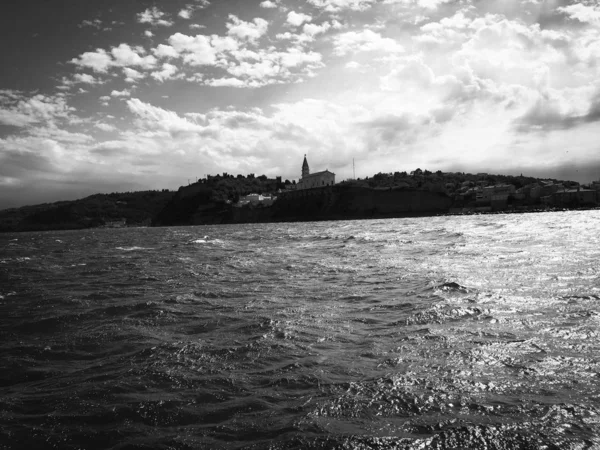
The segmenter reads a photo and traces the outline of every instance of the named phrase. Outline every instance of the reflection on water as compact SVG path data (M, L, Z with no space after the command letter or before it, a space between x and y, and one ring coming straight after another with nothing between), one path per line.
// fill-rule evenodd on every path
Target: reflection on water
M0 235L0 448L400 448L483 448L582 449L600 445L600 376L598 335L600 291L599 211L581 212L208 227L100 230Z

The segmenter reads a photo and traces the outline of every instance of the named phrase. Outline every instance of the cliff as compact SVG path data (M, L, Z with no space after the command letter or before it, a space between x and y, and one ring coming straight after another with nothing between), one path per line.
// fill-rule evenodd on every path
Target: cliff
M192 186L181 188L164 210L160 212L155 221L154 225L184 225L230 223L284 222L353 219L418 216L447 213L453 201L445 194L413 189L381 189L344 185L336 185L322 188L287 192L280 194L277 201L271 207L257 206L235 207L224 202L211 201L210 190Z
M273 207L273 220L320 220L353 219L385 217L400 217L439 214L448 212L453 201L447 195L423 190L396 188L375 189L371 188L345 185L338 185L329 187L287 193L280 197Z
M282 194L271 208L257 208L253 211L244 211L245 208L233 208L232 222L261 221L301 221L401 217L446 213L449 209L452 202L450 198L444 194L412 189L375 189L363 187L339 185L322 188L289 192Z

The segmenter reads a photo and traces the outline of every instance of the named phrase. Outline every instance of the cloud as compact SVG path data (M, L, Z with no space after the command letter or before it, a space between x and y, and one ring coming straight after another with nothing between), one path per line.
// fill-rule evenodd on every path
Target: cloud
M383 4L403 4L409 6L419 6L417 7L433 10L437 8L441 5L452 2L454 0L385 0Z
M110 55L104 50L99 48L94 52L85 52L77 58L73 58L70 62L81 67L85 67L90 68L97 72L104 73L113 65L113 61Z
M42 124L45 126L55 126L58 121L70 119L72 112L76 110L67 104L66 98L62 95L48 96L41 94L37 94L29 97L19 91L3 90L0 93L0 124L8 125L18 127L26 127L33 124Z
M160 82L163 82L170 79L173 79L173 76L177 73L178 69L176 66L166 63L164 63L161 71L152 72L151 75L153 78Z
M242 80L235 78L230 78L225 77L223 78L206 80L205 84L209 86L216 87L233 87L238 88L251 87L248 83Z
M179 53L174 47L162 44L159 44L156 48L152 49L152 51L155 56L159 58L177 58L180 56Z
M114 59L112 65L123 67L132 66L136 66L145 69L150 69L154 67L156 63L156 58L151 55L141 56L138 54L144 52L143 48L132 49L128 44L121 43L118 47L114 47L111 49L111 53Z
M94 52L85 52L77 58L73 58L70 62L80 67L90 68L96 72L105 73L112 67L122 67L133 66L140 67L144 69L149 69L154 67L156 63L156 58L151 55L139 56L144 52L143 48L138 47L134 49L127 44L123 43L117 47L113 47L109 53L102 49L98 49Z
M154 36L154 33L153 32L149 30L145 30L144 33L145 36L150 38Z
M71 79L67 78L68 77L63 77L62 81L62 85L58 86L57 89L65 90L69 90L73 86L79 83L93 85L99 84L103 84L105 82L98 79L89 74L85 74L75 73ZM82 88L79 92L84 91Z
M182 56L185 63L196 66L205 65L215 65L217 52L212 45L210 37L202 35L198 35L194 37L185 35L181 33L177 33L169 37L168 41L170 45L169 50L165 46L157 47L156 52L166 55L171 53L171 47L177 54Z
M169 26L173 25L173 21L162 18L166 15L156 7L152 7L145 10L144 12L137 14L137 21L140 23L148 23L155 26Z
M156 130L165 131L170 133L187 132L197 132L202 131L202 127L195 124L186 119L179 116L174 112L150 105L136 98L127 100L127 106L132 113L139 118L138 125L148 130Z
M38 175L49 172L56 172L59 168L54 164L49 156L44 154L46 151L53 152L52 142L48 142L42 139L11 138L7 139L0 139L0 146L4 149L0 156L0 175L3 176L22 178L28 174ZM35 148L36 145L40 147Z
M290 11L287 16L287 20L286 18L287 23L297 27L301 25L305 22L309 22L312 21L312 16L302 13L297 13L293 11Z
M302 28L302 32L298 33L292 33L288 32L275 34L276 39L283 40L289 40L294 42L298 45L305 45L314 42L318 35L325 33L331 29L339 29L343 27L340 22L333 20L331 23L326 21L320 24L309 23L305 23Z
M125 81L129 83L135 83L141 79L145 78L146 75L134 69L129 68L124 66L123 71L123 72L125 76Z
M340 34L334 38L334 53L341 56L351 53L370 51L378 51L386 53L397 53L404 52L403 46L393 39L389 38L383 38L380 34L367 29L358 32L352 31Z
M95 78L91 75L87 74L80 74L78 73L73 76L73 80L75 83L96 84L102 83L100 81Z
M79 28L88 27L92 27L97 29L101 29L102 25L102 21L99 19L95 19L93 20L83 20L78 26Z
M557 8L557 11L562 12L569 16L570 18L586 23L591 23L600 22L600 8L593 6L589 6L579 3Z
M191 18L192 10L191 8L187 8L179 11L178 16L184 19L189 19Z
M254 88L266 85L292 81L298 79L302 76L311 76L314 71L324 66L322 62L322 54L293 47L282 51L270 51L260 50L256 52L238 51L231 53L237 60L227 65L226 69L229 74L234 75L236 79L229 79L221 82L213 78L209 85L226 85L237 87L247 87Z
M277 8L278 6L279 1L278 0L274 1L269 0L265 0L260 3L260 7L270 9Z
M268 22L261 18L254 18L251 23L239 19L236 15L229 14L229 21L226 25L228 30L227 34L241 40L246 40L254 43L267 32Z
M319 25L311 23L304 24L303 29L304 34L309 36L314 37L319 34L325 33L330 29L339 29L343 26L335 20L330 23L328 22L324 22Z
M113 90L110 95L112 97L130 97L131 93L127 90L125 89L121 91Z
M201 29L206 28L206 26L198 24L192 23L194 24L190 24L189 27L191 29Z
M112 125L104 123L95 123L94 126L99 129L106 132L111 132L117 130L115 129L117 128Z
M363 11L368 9L372 7L376 2L376 0L308 0L308 2L316 7L324 10L330 12L338 12L342 10Z
M600 87L583 87L561 91L553 90L538 94L531 105L524 114L514 120L515 129L520 133L537 132L548 132L554 130L565 130L600 121Z

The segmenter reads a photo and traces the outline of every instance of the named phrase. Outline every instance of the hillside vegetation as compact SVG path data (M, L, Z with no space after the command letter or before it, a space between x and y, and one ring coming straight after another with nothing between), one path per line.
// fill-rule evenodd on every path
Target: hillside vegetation
M0 211L0 231L31 231L65 229L78 229L103 226L116 222L129 226L150 225L152 219L167 205L174 193L173 191L163 190L104 194L97 194L78 200L28 206Z
M441 210L475 203L474 187L510 184L517 189L541 182L539 178L482 173L476 174L456 172L433 172L417 169L409 173L405 172L379 173L369 177L343 181L337 185L341 189L329 190L326 198L314 197L304 200L286 198L287 192L294 192L295 182L251 174L234 176L227 173L207 177L187 186L181 186L177 192L164 190L103 194L98 194L75 201L65 201L0 211L0 231L26 231L64 229L78 229L104 226L181 225L280 220L312 220L318 218L370 217L409 213L425 213L425 208L440 214ZM233 207L241 197L252 193L278 196L279 200L271 207L251 205L238 208ZM573 187L579 183L563 181L564 187ZM436 196L420 196L419 191L432 193ZM398 194L397 190L406 191L406 195ZM383 194L393 190L394 194Z

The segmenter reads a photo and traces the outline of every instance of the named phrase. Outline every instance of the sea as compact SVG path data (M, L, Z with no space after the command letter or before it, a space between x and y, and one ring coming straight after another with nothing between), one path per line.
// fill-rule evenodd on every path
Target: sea
M600 449L600 210L345 221L9 233L0 235L0 449Z

